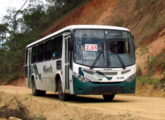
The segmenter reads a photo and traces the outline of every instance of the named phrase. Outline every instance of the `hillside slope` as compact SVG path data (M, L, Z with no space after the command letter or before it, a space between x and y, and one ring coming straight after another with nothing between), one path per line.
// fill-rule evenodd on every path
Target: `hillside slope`
M129 28L135 37L135 42L137 50L137 66L140 66L142 69L144 74L145 74L146 65L148 58L153 57L162 57L159 61L160 63L154 65L158 68L157 70L162 74L165 69L165 62L163 61L164 57L160 56L165 53L165 1L161 0L90 0L89 2L78 9L74 11L69 15L61 20L53 24L51 28L48 29L45 33L45 35L49 34L59 29L69 25L78 24L93 24L112 25L121 26ZM164 68L160 65L164 63Z

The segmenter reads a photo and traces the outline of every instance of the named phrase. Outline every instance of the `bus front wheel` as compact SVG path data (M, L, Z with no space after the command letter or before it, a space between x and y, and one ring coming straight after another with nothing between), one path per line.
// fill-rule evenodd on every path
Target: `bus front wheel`
M114 99L115 95L116 94L111 94L113 95L103 95L104 100L107 101L112 101Z
M63 101L67 100L66 99L66 94L63 92L61 80L59 80L58 83L58 98Z

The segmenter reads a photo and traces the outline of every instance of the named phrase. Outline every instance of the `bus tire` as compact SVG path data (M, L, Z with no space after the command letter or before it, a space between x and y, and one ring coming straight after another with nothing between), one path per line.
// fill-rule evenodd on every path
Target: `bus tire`
M38 90L36 88L35 82L33 78L32 80L32 95L37 96L44 96L46 93L46 91Z
M113 95L103 95L104 101L112 101L114 99L115 95L116 94L111 94Z
M66 100L66 96L68 96L63 92L61 80L58 80L58 89L57 87L58 93L58 97L61 101L65 101Z

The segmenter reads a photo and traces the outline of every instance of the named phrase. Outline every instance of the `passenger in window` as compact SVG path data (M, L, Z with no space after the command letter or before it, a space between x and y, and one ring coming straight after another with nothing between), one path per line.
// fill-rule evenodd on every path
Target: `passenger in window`
M56 57L56 52L54 51L52 55L52 59L55 59Z

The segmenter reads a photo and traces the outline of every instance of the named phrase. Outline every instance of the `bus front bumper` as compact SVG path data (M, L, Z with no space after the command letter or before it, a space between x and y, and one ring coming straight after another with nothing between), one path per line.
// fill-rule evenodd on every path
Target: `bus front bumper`
M83 82L79 80L75 77L73 75L73 82L74 94L95 94L99 95L104 94L126 94L135 93L136 79L136 78L134 79L129 82L123 81L125 82L113 83L99 83L87 82Z

